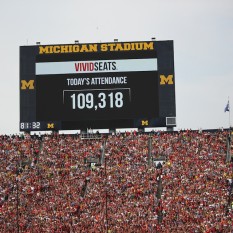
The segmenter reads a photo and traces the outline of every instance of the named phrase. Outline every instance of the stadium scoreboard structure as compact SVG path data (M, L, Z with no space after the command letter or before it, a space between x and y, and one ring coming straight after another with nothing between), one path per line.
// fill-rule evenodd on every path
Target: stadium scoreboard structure
M20 131L68 130L78 129L83 130L88 128L99 129L162 127L172 127L176 125L175 85L173 41L136 41L134 42L122 42L75 44L20 46Z

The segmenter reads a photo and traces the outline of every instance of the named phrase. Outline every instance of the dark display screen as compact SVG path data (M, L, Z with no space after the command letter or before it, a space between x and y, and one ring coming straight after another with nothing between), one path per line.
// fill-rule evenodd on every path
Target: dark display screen
M113 43L97 44L63 45L37 46L20 47L21 62L20 67L20 130L61 130L95 128L97 129L108 128L157 127L166 125L165 118L170 116L175 117L175 100L174 77L173 50L173 45L172 41L166 41L167 46L161 47L159 42L130 42L118 43L122 46L113 45ZM29 54L31 59L27 58ZM163 106L166 102L167 106Z
M37 112L36 116L39 121L55 120L74 121L78 119L82 120L86 119L90 120L95 119L101 120L126 119L131 119L143 117L158 117L158 96L157 79L154 72L130 72L126 73L121 73L116 76L110 73L102 77L94 75L85 75L85 78L76 76L70 77L37 77L36 81L37 85L37 93L36 97L37 101ZM114 81L122 83L116 84L112 84Z

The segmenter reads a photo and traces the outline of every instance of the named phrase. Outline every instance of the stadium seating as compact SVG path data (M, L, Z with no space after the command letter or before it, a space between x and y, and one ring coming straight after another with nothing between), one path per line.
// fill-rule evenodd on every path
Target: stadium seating
M233 228L232 194L233 186L232 182L233 170L232 161L226 163L227 143L228 131L201 132L187 130L178 132L155 132L150 134L131 132L107 135L89 138L78 135L62 135L56 134L39 136L29 135L0 135L0 232L106 232L110 233L121 232L198 232L214 233L221 232L231 233ZM159 167L148 160L156 161L156 158L164 158Z

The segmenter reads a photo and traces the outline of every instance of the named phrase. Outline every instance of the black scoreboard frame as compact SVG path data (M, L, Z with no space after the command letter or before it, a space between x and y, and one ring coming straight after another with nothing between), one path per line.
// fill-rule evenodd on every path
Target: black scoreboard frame
M157 127L176 127L175 77L174 68L174 55L173 40L166 41L147 41L69 44L20 46L20 80L19 84L20 94L20 121L19 125L20 131L75 130L84 130L88 128L97 129L134 128Z

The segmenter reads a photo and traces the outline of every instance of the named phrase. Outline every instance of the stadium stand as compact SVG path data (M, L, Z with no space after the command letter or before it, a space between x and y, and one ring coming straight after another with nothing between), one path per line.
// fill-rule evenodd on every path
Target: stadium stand
M231 158L228 162L226 156L233 153L232 146L227 145L229 134L228 130L205 131L201 132L189 130L177 132L161 132L147 133L128 132L121 134L85 137L81 135L62 135L56 134L39 136L26 134L22 135L0 135L0 232L106 232L110 233L121 232L156 232L231 233L233 229L232 221L233 185L233 163Z

